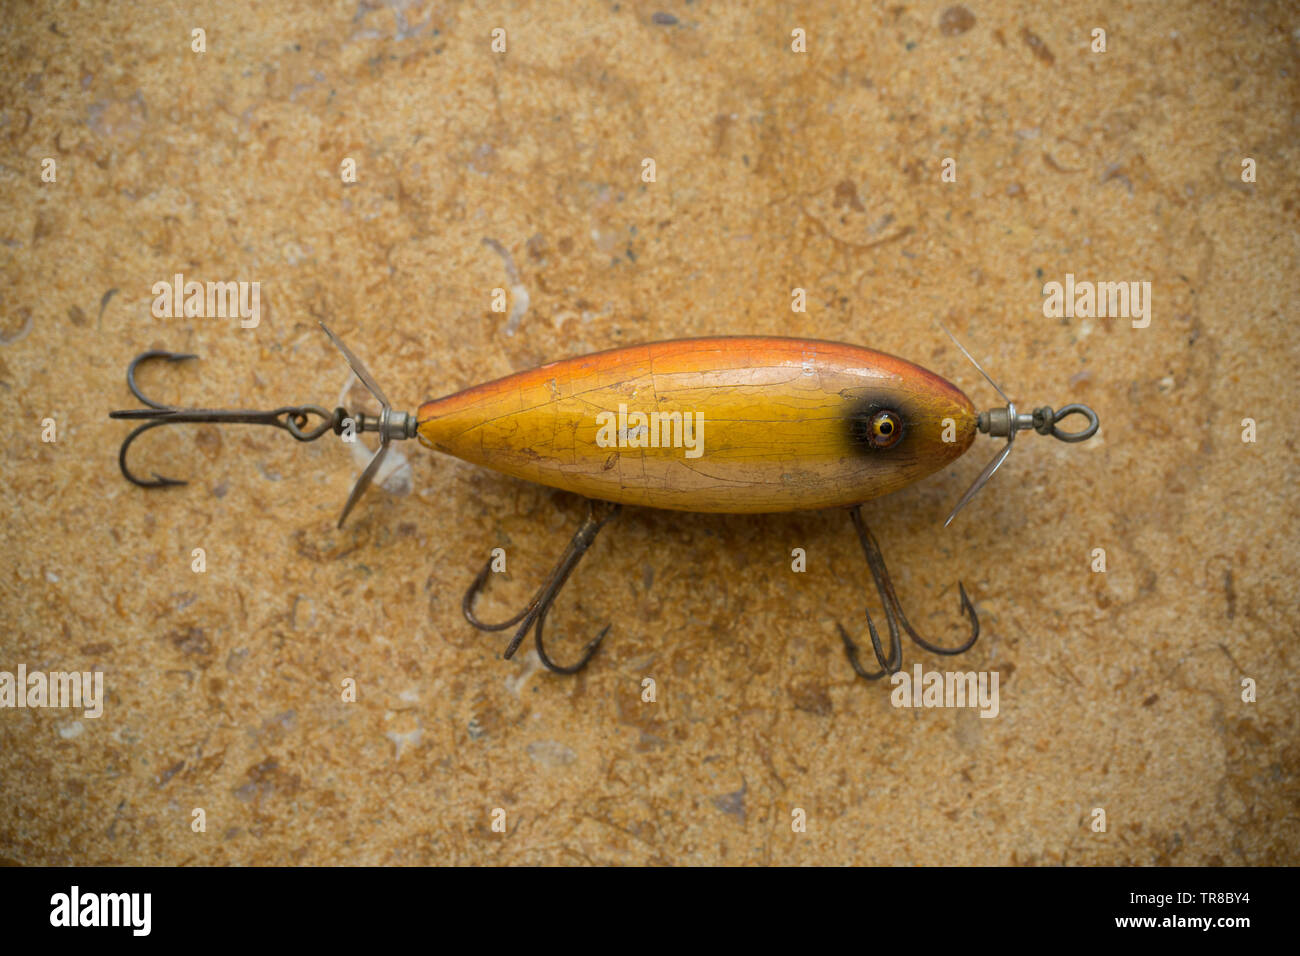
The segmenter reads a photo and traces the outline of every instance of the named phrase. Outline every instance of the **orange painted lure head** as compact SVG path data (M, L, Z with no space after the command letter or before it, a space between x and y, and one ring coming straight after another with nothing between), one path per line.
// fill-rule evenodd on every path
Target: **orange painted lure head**
M866 621L878 668L870 671L859 662L857 644L839 627L847 655L857 675L874 680L901 668L901 631L930 653L955 654L972 647L980 631L974 608L960 584L961 610L968 620L969 636L956 646L936 646L914 631L901 607L881 553L861 514L861 502L899 489L951 463L970 447L977 431L1008 440L947 517L950 523L1006 459L1018 431L1032 430L1069 442L1083 441L1098 431L1097 415L1082 404L1021 414L964 348L957 344L1007 404L977 415L963 392L932 372L893 356L839 343L787 338L730 337L678 340L618 349L558 362L490 382L423 405L416 414L394 411L381 389L348 346L324 329L382 408L377 416L306 404L261 411L173 408L144 397L135 383L135 369L147 359L178 361L195 356L155 350L141 354L128 366L128 388L147 408L111 412L109 417L142 421L121 444L119 466L126 479L148 489L186 483L161 476L141 480L127 467L127 449L140 434L166 424L207 422L270 425L308 442L329 433L377 432L379 445L352 489L338 522L343 522L376 475L394 440L409 439L511 475L581 494L588 499L588 512L561 560L531 602L511 620L487 625L475 617L474 604L494 568L489 560L463 597L463 612L470 624L488 631L518 626L504 656L510 658L531 629L542 664L555 672L574 673L586 665L609 629L602 630L573 666L556 665L546 654L542 637L545 618L556 596L600 530L625 503L676 510L749 513L847 506L883 606L891 640L886 653L869 613ZM1058 424L1073 413L1089 420L1083 431L1065 432Z

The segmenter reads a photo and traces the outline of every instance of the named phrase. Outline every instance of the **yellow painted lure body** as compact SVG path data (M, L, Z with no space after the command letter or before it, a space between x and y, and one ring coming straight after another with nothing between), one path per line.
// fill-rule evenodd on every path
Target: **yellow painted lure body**
M516 477L606 501L681 511L751 513L847 506L899 489L947 465L970 447L976 432L976 414L968 397L944 379L903 359L846 344L794 338L720 337L678 340L623 348L550 363L423 404L416 415L419 439L428 447Z

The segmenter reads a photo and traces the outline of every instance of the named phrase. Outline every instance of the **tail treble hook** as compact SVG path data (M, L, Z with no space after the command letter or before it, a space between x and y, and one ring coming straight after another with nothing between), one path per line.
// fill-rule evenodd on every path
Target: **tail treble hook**
M902 666L900 626L917 645L930 652L942 655L958 655L970 649L977 641L980 631L978 616L960 581L961 612L968 619L971 629L970 635L960 646L948 648L933 644L918 634L907 619L903 611L879 546L863 518L860 505L850 508L850 516L862 547L884 609L890 636L890 649L887 657L869 610L866 613L869 633L880 670L868 673L859 662L857 646L841 624L837 624L850 663L857 675L868 680L877 680L886 675L896 673Z
M164 350L151 350L142 353L132 360L127 369L127 383L132 394L144 404L146 408L111 411L109 418L146 421L131 432L122 443L119 453L119 466L124 478L139 487L154 488L186 485L188 481L165 477L153 471L153 479L140 478L128 467L127 458L129 447L144 432L166 425L188 423L246 424L270 426L287 431L299 441L312 441L331 431L341 433L343 420L348 415L342 407L330 412L318 405L287 406L265 411L177 408L154 401L142 393L135 379L137 368L146 362L160 359L172 363L198 358L195 354L169 352ZM312 415L322 420L315 427L307 428Z
M587 499L587 515L573 536L559 562L531 600L519 613L504 621L491 624L478 620L474 610L475 601L482 592L492 571L492 558L488 559L465 593L462 602L462 611L467 621L480 630L492 632L519 625L503 656L509 660L515 653L530 629L535 629L535 644L539 659L546 668L556 673L576 674L588 665L612 625L606 625L586 647L579 662L568 666L556 664L546 653L543 638L544 622L555 600L582 557L591 546L600 530L622 510L620 504Z
M143 352L132 360L127 369L127 387L146 408L111 411L110 418L145 422L129 433L120 447L118 461L121 472L128 481L144 489L186 485L188 481L165 477L153 471L153 479L142 478L132 472L127 462L128 451L133 442L146 431L166 425L189 423L244 424L274 427L288 432L298 441L311 442L330 432L342 436L350 427L354 433L377 432L380 438L379 447L355 484L338 521L340 527L379 469L392 441L415 437L418 425L416 417L410 413L393 411L385 396L356 356L321 323L322 329L344 355L353 371L382 406L379 415L351 414L341 406L330 411L319 405L284 406L264 411L172 407L153 400L142 393L136 381L136 372L141 365L152 360L164 360L171 363L197 358L195 354L155 350ZM320 419L316 425L310 425L313 418Z

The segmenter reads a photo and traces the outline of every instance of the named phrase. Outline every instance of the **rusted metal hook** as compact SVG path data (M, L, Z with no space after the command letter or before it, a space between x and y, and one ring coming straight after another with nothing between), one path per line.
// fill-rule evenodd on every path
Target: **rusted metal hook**
M930 652L942 655L957 655L969 650L977 641L980 631L978 616L962 584L959 582L961 611L969 621L972 633L960 646L948 648L933 644L918 634L908 621L900 603L879 546L863 518L860 505L850 509L850 516L862 547L884 609L890 636L890 651L886 657L869 609L866 613L870 639L881 670L869 672L864 669L859 660L857 646L842 625L836 622L850 662L857 675L868 680L877 680L900 669L902 662L900 626L917 645Z
M418 422L414 414L394 410L375 381L355 354L321 322L323 331L344 356L353 372L381 405L379 415L351 414L343 407L336 407L332 412L319 405L284 406L266 411L183 408L168 406L150 399L141 392L135 379L137 368L147 361L158 359L174 362L197 358L195 354L153 350L140 353L127 367L127 384L132 393L146 408L110 411L109 418L145 421L127 436L119 449L119 467L124 477L137 486L151 488L185 485L186 481L166 477L154 472L153 479L143 479L132 472L127 463L128 449L143 432L165 425L187 423L246 424L274 427L288 432L298 441L311 442L331 432L351 440L361 432L377 432L380 444L354 485L338 521L339 528L379 471L392 441L413 438L418 433ZM312 418L320 419L317 425L310 426Z
M466 591L462 601L462 610L467 621L478 629L491 632L504 630L514 625L519 625L503 656L509 660L515 653L530 629L535 629L535 643L539 659L546 668L556 673L575 674L588 664L611 627L607 624L584 649L583 655L577 663L568 666L556 664L546 653L543 638L543 630L546 617L573 570L593 543L600 530L621 511L622 505L587 499L587 515L573 536L559 562L531 600L519 613L504 621L490 624L479 620L474 611L475 601L485 588L492 569L493 558L489 558Z
M136 382L136 371L144 362L161 359L171 363L198 358L193 354L151 349L138 355L128 366L127 383L131 392L147 408L112 411L109 418L146 421L130 433L122 443L119 453L119 467L124 477L137 486L151 488L186 485L187 481L166 477L154 472L153 480L141 478L132 472L127 462L128 451L132 443L146 431L166 425L186 423L247 424L275 427L288 432L299 441L312 441L329 432L341 433L343 419L348 417L345 409L337 408L331 412L318 405L286 406L265 411L182 408L164 405L144 395ZM321 420L315 427L308 427L313 416Z

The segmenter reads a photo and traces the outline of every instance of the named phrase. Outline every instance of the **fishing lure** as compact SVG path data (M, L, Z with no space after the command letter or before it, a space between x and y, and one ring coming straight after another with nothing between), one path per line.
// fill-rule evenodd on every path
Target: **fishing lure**
M1005 462L1018 432L1030 430L1068 442L1085 441L1098 431L1098 416L1083 404L1021 413L962 346L953 340L1006 403L979 415L960 389L924 368L894 356L846 344L797 338L727 337L684 339L626 347L558 361L424 403L415 414L395 410L359 359L322 322L322 328L382 409L377 416L306 404L263 411L175 408L147 399L134 380L139 366L148 360L182 361L197 356L156 350L140 354L128 366L127 385L146 408L110 412L111 418L144 421L124 439L118 456L121 473L138 487L155 488L186 484L160 475L142 480L127 467L128 448L142 433L159 426L181 423L255 424L281 428L302 442L328 434L376 432L380 443L342 508L339 528L372 482L394 441L415 438L428 447L521 479L577 493L587 499L587 514L555 568L529 603L513 618L493 624L480 621L473 608L491 573L490 559L464 594L462 609L467 621L484 632L517 628L503 656L509 660L532 629L540 661L551 671L572 674L585 667L610 629L606 624L573 665L559 665L548 656L543 639L544 620L568 578L598 534L625 504L693 512L757 513L847 507L883 606L889 633L887 654L868 609L868 629L878 669L864 668L852 637L838 626L849 661L857 675L873 681L902 667L901 630L923 649L948 656L968 651L980 634L974 606L959 582L961 612L969 623L970 635L957 646L939 646L918 635L902 610L880 548L860 512L862 502L903 488L959 458L980 432L1007 440L949 515L945 527ZM1086 428L1068 433L1059 423L1073 413L1087 418Z

